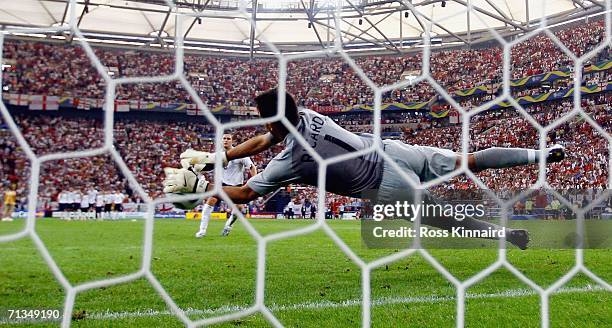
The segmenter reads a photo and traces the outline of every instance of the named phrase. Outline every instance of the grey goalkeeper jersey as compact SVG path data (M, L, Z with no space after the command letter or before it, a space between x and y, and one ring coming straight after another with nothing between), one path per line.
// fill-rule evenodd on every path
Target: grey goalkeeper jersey
M261 195L269 193L280 187L295 183L317 186L318 182L318 164L307 151L295 138L292 134L288 134L284 140L286 148L269 162L264 171L251 178L247 183L250 188ZM324 159L354 152L370 147L374 142L381 143L381 139L369 134L363 134L357 135L342 128L331 119L308 109L300 108L300 121L296 128L309 145ZM362 192L378 188L382 177L383 161L377 152L372 151L364 155L339 162L327 167L326 178L326 190L341 195L360 197Z

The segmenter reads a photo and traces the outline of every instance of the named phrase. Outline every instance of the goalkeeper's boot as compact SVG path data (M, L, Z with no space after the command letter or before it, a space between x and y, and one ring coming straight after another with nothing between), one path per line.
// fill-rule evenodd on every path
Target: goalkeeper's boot
M229 228L225 227L222 232L221 235L221 236L225 236L224 237L229 235L231 231L231 228Z
M1 219L3 220L1 221L7 222L11 222L14 220L10 217L6 217Z
M199 230L195 235L196 238L201 238L206 236L206 231L204 230Z
M555 145L548 149L547 157L546 159L547 163L551 163L558 162L562 161L565 157L565 149L562 145L558 144Z
M516 246L520 249L523 250L527 249L529 241L530 241L528 231L524 229L507 229L508 232L506 236L506 240Z

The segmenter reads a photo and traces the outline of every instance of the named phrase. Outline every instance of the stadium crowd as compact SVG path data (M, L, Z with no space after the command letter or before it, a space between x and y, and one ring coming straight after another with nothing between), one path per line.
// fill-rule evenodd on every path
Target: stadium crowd
M161 195L161 185L163 166L176 166L175 160L183 150L191 147L199 149L213 149L213 143L209 137L213 131L210 125L199 123L171 122L146 122L130 120L117 120L114 130L114 145L137 180L147 193L154 197ZM552 187L562 189L604 188L607 184L608 156L608 146L606 140L584 120L575 117L555 129L548 137L547 144L560 143L567 147L568 160L548 166L547 176ZM108 155L46 162L42 165L39 192L40 198L55 200L61 191L75 189L84 193L93 187L102 192L121 192L126 194L128 201L138 202L139 198L130 187L124 175ZM102 145L103 139L101 122L93 119L51 117L43 115L16 115L15 120L36 155L95 148ZM513 109L484 112L475 116L471 122L470 137L470 152L494 146L538 148L538 133L527 120ZM407 143L445 148L460 151L461 143L461 125L444 123L424 116L418 118L418 129L406 128L400 139ZM0 150L3 154L1 162L0 179L16 183L18 195L23 196L27 194L29 163L9 132L1 129ZM528 188L537 180L537 165L500 170L493 170L477 173L478 177L491 188L517 190ZM612 95L608 93L589 97L583 101L582 108L609 134L612 130L612 116L609 105L612 101ZM540 123L545 124L567 112L571 107L571 101L562 101L527 107L528 112ZM279 145L252 158L259 170L263 170L272 157L283 148ZM455 178L442 188L449 189L462 189L477 188L472 181L463 176ZM246 128L233 131L237 143L262 132L261 128ZM331 116L350 130L354 130L353 122L368 123L364 118L347 121L346 116ZM299 192L302 199L315 200L317 195L315 188L305 188ZM327 203L352 203L351 198L328 195ZM398 117L396 113L383 120L393 122Z
M53 95L71 97L103 98L104 82L80 46L51 43L5 40L3 54L10 66L3 73L3 90L13 93ZM211 107L252 106L255 93L269 88L277 83L277 61L267 59L247 60L238 58L203 56L187 54L184 59L186 75L204 102ZM372 103L373 93L346 62L337 58L322 59L318 58L288 62L287 90L304 100L304 105L319 111L339 110L359 104ZM431 76L450 93L482 85L494 85L502 79L502 48L498 46L467 50L459 49L432 52L430 60ZM539 34L511 48L512 78L519 78L572 66L571 60L545 34ZM94 52L113 77L134 76L156 76L171 73L175 67L172 53L95 48ZM421 53L412 55L356 57L354 61L376 85L392 84L408 75L419 76L422 65ZM124 84L117 87L117 99L182 103L192 102L190 97L177 82L164 83ZM600 20L572 26L558 31L554 35L579 57L602 42L604 34L604 23ZM384 94L385 102L427 102L437 94L430 84L422 82L414 86ZM592 57L592 62L610 58L610 47Z

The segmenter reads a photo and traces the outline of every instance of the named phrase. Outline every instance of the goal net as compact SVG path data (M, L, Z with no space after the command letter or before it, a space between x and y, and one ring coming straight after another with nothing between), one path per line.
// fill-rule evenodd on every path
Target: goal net
M294 61L331 56L339 58L350 67L373 96L371 133L381 135L381 109L386 94L426 84L458 114L457 122L461 122L461 143L459 148L464 159L470 150L470 118L497 104L508 102L537 130L540 150L545 148L547 134L573 117L581 117L603 136L610 145L612 138L581 106L581 88L574 88L571 96L573 107L568 113L549 125L540 125L511 95L511 51L520 43L541 33L547 35L573 61L573 85L581 85L583 68L592 57L611 44L610 19L611 1L598 1L598 5L605 6L605 39L589 52L577 56L552 34L545 16L538 22L538 26L519 36L510 38L500 35L493 27L488 30L494 42L498 42L503 50L503 78L500 82L502 93L486 103L469 107L455 100L431 75L430 62L432 40L437 38L431 31L439 22L425 15L409 1L401 1L408 11L423 23L424 33L420 44L422 64L418 70L404 71L395 84L377 85L345 50L342 14L339 9L349 1L341 1L331 13L332 40L328 46L318 51L294 54L284 54L272 43L265 40L266 31L260 31L248 9L253 4L241 0L240 13L254 28L260 39L274 55L278 63L278 84L280 111L276 117L265 119L261 118L222 123L209 110L185 75L182 20L197 17L202 13L180 13L171 1L167 0L176 21L174 46L175 70L170 75L147 77L112 77L99 59L77 24L76 0L69 1L67 25L40 29L7 29L0 32L0 52L5 36L22 33L54 33L69 32L80 44L105 83L104 141L102 146L94 149L37 156L26 141L5 105L0 103L0 110L4 120L31 164L27 202L28 213L24 229L16 233L0 236L0 242L5 243L24 238L31 239L55 277L65 291L63 327L70 326L76 295L84 291L128 282L143 278L157 291L172 312L187 326L192 327L220 323L259 313L275 327L283 326L266 303L266 256L269 242L296 237L317 230L323 231L361 270L361 290L362 327L371 326L371 274L373 270L410 256L421 256L456 288L456 325L463 328L466 314L466 290L501 268L507 269L540 296L541 326L549 327L549 297L579 273L584 274L608 291L612 291L611 285L586 267L583 258L584 250L578 246L575 250L575 265L562 277L550 286L543 288L530 279L507 260L504 242L500 240L497 261L467 280L459 280L437 261L418 241L410 247L388 256L368 262L359 257L325 221L325 212L320 210L312 224L298 229L262 236L216 183L215 190L199 197L217 194L234 209L245 228L257 242L256 291L252 306L239 311L199 320L192 320L163 287L151 270L153 232L155 207L160 204L194 199L194 195L152 197L142 188L122 157L113 145L114 103L117 87L132 83L158 83L175 81L183 87L200 108L204 108L204 117L214 126L216 152L222 151L222 136L224 131L274 122L280 119L297 141L308 149L319 165L318 186L326 185L326 167L362 155L363 151L336 158L323 159L314 152L292 124L284 118L284 95L287 83L289 64ZM74 285L68 280L35 230L40 172L43 163L60 159L92 157L105 154L111 157L134 191L147 205L141 269L128 275ZM464 162L453 174L416 187L416 191L433 187L462 174L474 180L477 186L496 196L467 166ZM577 236L583 236L585 215L593 206L580 207L572 205L577 217ZM465 11L440 18L442 20L462 15L467 19L482 20L477 10L468 0ZM533 188L552 188L547 181L544 160L539 163L539 178ZM326 209L324 186L318 189L317 209ZM385 160L390 161L378 144L365 151L377 151ZM221 181L221 162L216 162L215 181ZM511 201L498 200L502 208L512 207ZM597 201L610 197L606 191ZM322 82L333 83L333 76ZM506 223L507 213L502 218L502 223Z

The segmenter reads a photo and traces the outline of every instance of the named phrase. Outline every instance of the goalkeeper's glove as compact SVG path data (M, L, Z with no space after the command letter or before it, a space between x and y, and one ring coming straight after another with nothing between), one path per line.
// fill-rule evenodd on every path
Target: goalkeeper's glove
M192 149L188 149L180 155L181 161L181 166L184 168L188 168L193 166L195 172L208 171L214 169L216 154L207 152L197 151ZM228 163L226 152L221 153L222 159L222 163L223 167L226 167Z
M207 191L209 183L203 176L199 176L192 168L187 169L183 168L180 169L167 167L163 169L166 177L163 183L165 193L202 193Z

